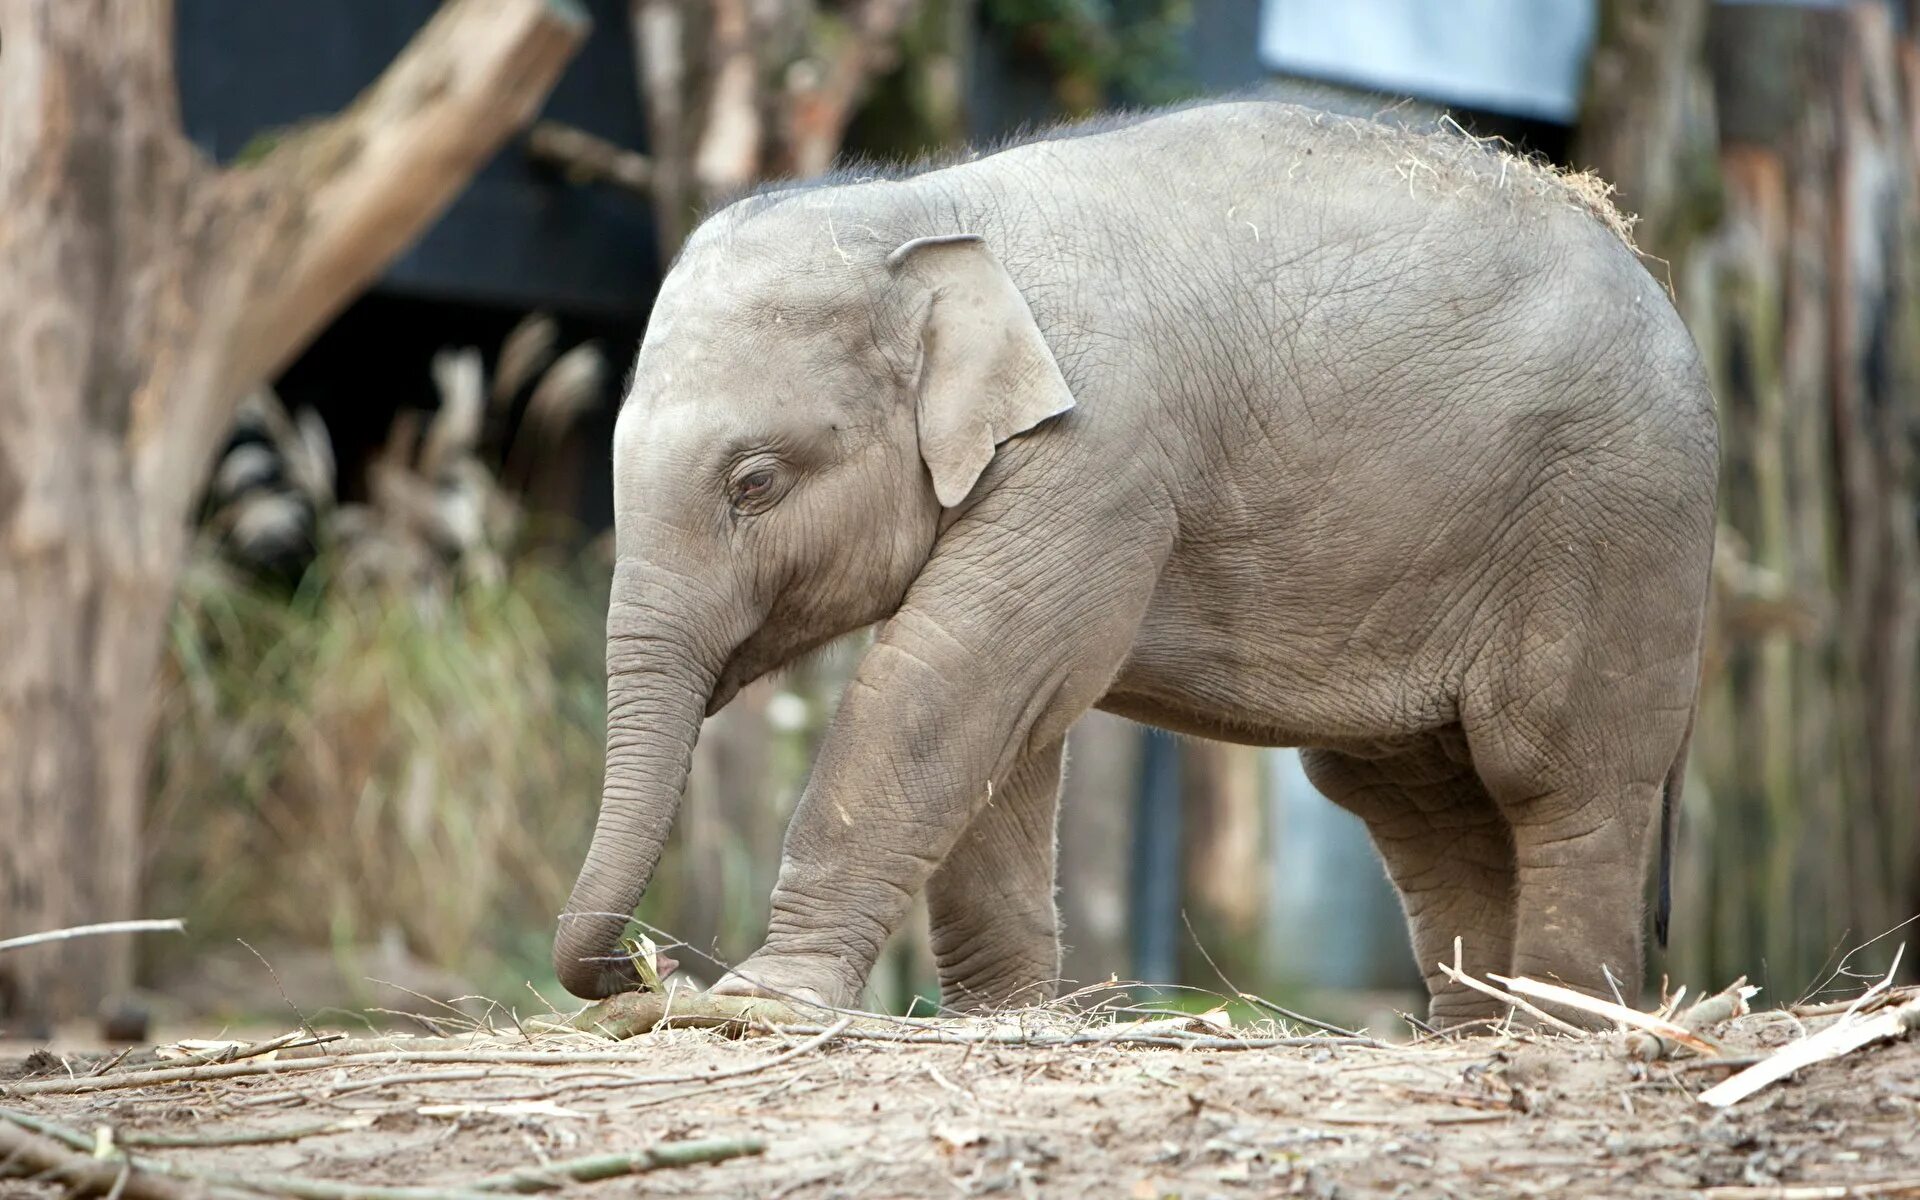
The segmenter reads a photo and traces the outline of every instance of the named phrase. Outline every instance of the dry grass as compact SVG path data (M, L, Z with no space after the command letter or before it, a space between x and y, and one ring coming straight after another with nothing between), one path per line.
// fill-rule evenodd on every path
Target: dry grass
M484 980L518 958L544 957L551 917L564 898L597 809L604 709L600 664L604 619L585 565L523 561L499 584L464 586L433 605L404 589L328 587L325 560L291 602L203 560L188 576L174 621L170 682L160 728L151 821L153 904L184 916L198 938L284 939L317 946L365 944L395 929L418 955ZM523 938L502 947L502 932Z

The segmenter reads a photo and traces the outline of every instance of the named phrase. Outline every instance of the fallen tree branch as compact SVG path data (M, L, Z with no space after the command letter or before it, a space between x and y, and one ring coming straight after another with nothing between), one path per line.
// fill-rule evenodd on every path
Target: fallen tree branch
M530 1192L552 1190L570 1182L584 1183L669 1168L722 1161L764 1153L764 1143L754 1138L693 1140L664 1144L631 1154L611 1154L587 1157L481 1178L468 1186L484 1191Z
M1749 986L1744 975L1721 992L1698 1001L1673 1019L1677 1025L1696 1034L1713 1026L1746 1014L1749 1000L1758 989ZM1630 1031L1624 1043L1627 1056L1644 1061L1655 1061L1673 1057L1683 1044L1679 1041L1645 1029Z
M834 1010L795 1005L779 1000L682 992L677 989L664 992L629 992L615 995L590 1006L563 1026L549 1027L600 1033L614 1040L624 1040L659 1027L713 1028L742 1033L751 1028L809 1024L819 1026L823 1017L835 1015Z
M40 1179L65 1185L72 1193L83 1196L105 1196L115 1191L131 1200L201 1200L209 1194L205 1188L138 1169L127 1170L130 1164L110 1159L96 1159L83 1148L67 1149L54 1138L8 1122L0 1122L0 1178ZM222 1200L235 1194L221 1191Z
M101 923L54 930L0 940L0 952L84 937L123 933L166 932L184 933L184 923L179 919L144 919Z
M1235 1037L1162 1033L1131 1033L1122 1024L1068 1033L1028 1030L1005 1027L894 1030L853 1027L838 1035L846 1039L912 1045L988 1045L1001 1047L1046 1048L1093 1045L1115 1045L1219 1051L1268 1049L1294 1047L1353 1047L1373 1049L1389 1048L1373 1039L1324 1036ZM785 1033L816 1033L820 1030L803 1026L784 1026Z
M552 1066L589 1064L642 1065L653 1061L650 1055L635 1051L494 1051L471 1050L379 1051L268 1062L246 1062L114 1073L109 1075L22 1082L0 1088L0 1094L19 1095L82 1094L176 1083L189 1083L373 1065L420 1064L482 1064ZM849 1017L832 1026L799 1030L816 1036L807 1044L766 1061L726 1071L691 1074L631 1076L618 1080L622 1087L706 1082L770 1067L842 1035L851 1023ZM348 1081L335 1094L373 1087L384 1081ZM393 1076L392 1081L403 1081L411 1076Z
M1899 1038L1920 1030L1920 999L1864 1018L1843 1018L1819 1032L1789 1044L1757 1064L1700 1093L1697 1098L1702 1103L1718 1108L1726 1108L1804 1067L1840 1057L1874 1043Z
M1812 1018L1842 1014L1857 1008L1862 1013L1920 998L1920 986L1904 986L1881 992L1864 1005L1858 997L1852 999L1791 1006L1783 1011L1800 1018Z
M764 1142L753 1138L693 1140L662 1144L633 1152L595 1155L486 1176L449 1187L385 1186L338 1182L287 1175L198 1170L122 1151L110 1158L88 1157L96 1143L77 1130L23 1113L0 1109L0 1150L7 1150L10 1139L31 1144L38 1160L57 1155L54 1161L97 1172L105 1180L97 1195L112 1188L124 1165L133 1168L125 1193L149 1200L187 1200L207 1194L203 1184L223 1199L237 1195L231 1189L291 1197L297 1200L471 1200L504 1192L523 1193L554 1191L569 1184L589 1182L702 1163L716 1163L765 1152ZM0 1159L0 1176L5 1174L4 1163L29 1159L24 1151ZM132 1181L137 1179L150 1190L135 1193ZM56 1142L84 1153L65 1153ZM44 1165L35 1173L51 1174ZM154 1179L148 1172L171 1178Z

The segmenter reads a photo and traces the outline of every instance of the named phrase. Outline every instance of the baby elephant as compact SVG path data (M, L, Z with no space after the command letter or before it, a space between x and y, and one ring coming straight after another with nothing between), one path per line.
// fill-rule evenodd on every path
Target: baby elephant
M1630 991L1643 974L1644 885L1678 788L1695 699L1714 524L1718 438L1712 400L1691 338L1593 187L1470 141L1255 101L1221 102L1072 129L947 167L783 185L730 205L700 226L665 280L614 435L617 550L608 632L609 724L603 808L554 948L559 980L583 998L630 987L617 942L667 840L700 723L748 683L853 629L880 626L839 707L790 826L765 945L714 990L851 1004L915 895L925 889L945 1001L975 1010L1047 997L1059 972L1054 831L1065 735L1090 706L1189 735L1304 749L1315 785L1364 820L1403 900L1437 1024L1455 1024L1505 1011L1435 970L1463 938L1468 972L1519 973L1606 995L1606 969Z

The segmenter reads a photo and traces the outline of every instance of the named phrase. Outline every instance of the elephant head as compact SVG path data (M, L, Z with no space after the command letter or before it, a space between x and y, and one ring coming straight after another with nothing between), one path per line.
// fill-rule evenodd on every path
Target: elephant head
M663 283L615 429L614 462L617 558L608 621L608 727L604 792L592 844L557 931L553 960L559 980L575 995L594 999L633 986L617 942L657 863L683 791L699 726L744 685L839 636L884 619L896 610L934 546L944 511L963 504L1003 441L1072 406L1072 398L1021 294L982 238L966 235L868 239L858 250L817 209L740 215L763 197L722 213L699 230Z

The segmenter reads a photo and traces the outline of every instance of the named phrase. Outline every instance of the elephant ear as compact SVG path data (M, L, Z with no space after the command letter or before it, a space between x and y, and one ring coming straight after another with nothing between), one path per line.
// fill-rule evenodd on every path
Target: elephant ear
M887 257L888 267L925 285L928 297L920 333L920 366L916 381L919 448L942 507L955 507L969 494L1000 443L1074 407L1074 398L1022 295L980 236L965 234L917 238L902 245Z

